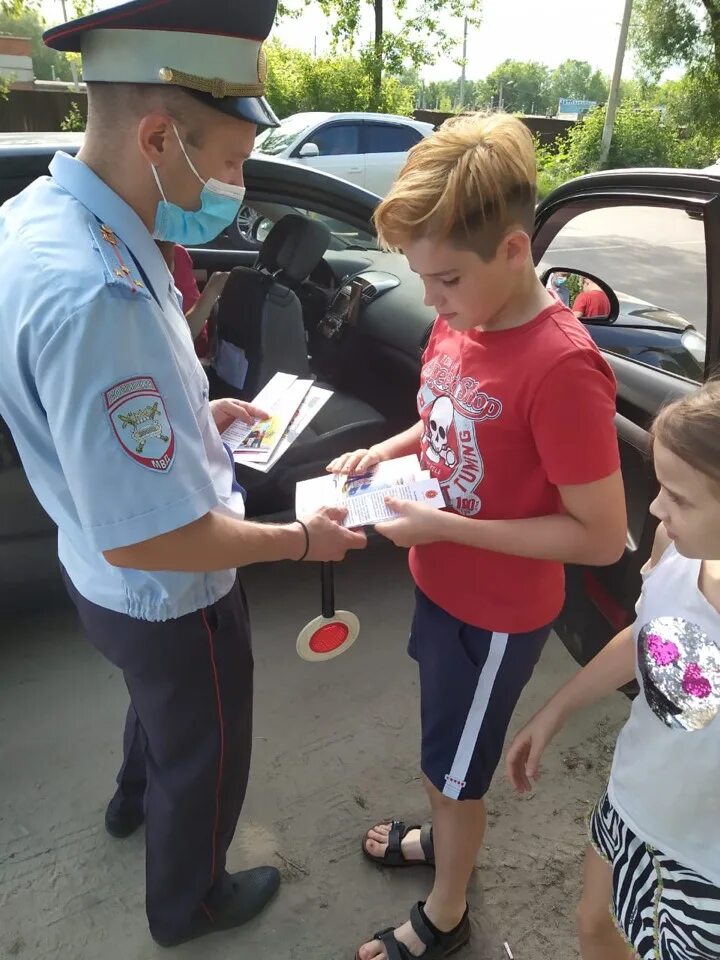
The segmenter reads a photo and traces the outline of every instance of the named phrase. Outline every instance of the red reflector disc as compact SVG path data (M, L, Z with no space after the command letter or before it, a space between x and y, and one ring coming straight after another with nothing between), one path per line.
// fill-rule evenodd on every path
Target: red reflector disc
M344 644L348 638L349 634L348 626L344 623L335 621L324 625L314 632L308 643L310 650L314 653L328 653L336 650Z

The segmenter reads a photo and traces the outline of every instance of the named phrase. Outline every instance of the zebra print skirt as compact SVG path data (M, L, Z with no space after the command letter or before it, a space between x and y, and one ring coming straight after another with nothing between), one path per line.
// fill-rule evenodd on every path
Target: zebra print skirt
M590 840L597 853L613 868L613 896L612 911L619 930L641 960L717 960L720 955L720 888L639 839L624 822L610 802L606 794L592 813L589 823Z

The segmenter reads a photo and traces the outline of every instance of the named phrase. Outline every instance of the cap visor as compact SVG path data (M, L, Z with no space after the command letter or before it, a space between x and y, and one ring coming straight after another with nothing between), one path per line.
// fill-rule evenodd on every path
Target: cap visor
M234 116L252 123L267 127L279 127L280 122L265 98L237 97L216 98L211 95L184 88L185 91L211 108L219 110L227 115Z

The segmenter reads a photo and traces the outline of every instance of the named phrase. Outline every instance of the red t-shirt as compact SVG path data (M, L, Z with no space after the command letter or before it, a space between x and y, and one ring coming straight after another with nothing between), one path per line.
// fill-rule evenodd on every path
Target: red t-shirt
M613 373L581 323L559 302L522 327L493 332L454 332L444 320L437 319L423 361L417 408L426 427L422 442L421 462L440 482L452 511L476 519L518 519L550 515L563 512L558 486L586 484L608 477L619 468L619 452L614 422L616 386ZM465 623L497 632L530 632L555 620L564 603L564 569L561 563L504 555L453 543L439 543L412 548L409 565L418 587L439 606Z
M584 317L590 318L605 317L609 316L611 309L610 301L606 294L601 290L591 290L587 291L582 291L575 300L572 309L575 313L580 313Z
M183 310L186 314L197 302L200 296L200 292L193 271L193 264L191 256L183 246L176 244L174 254L173 280L183 299ZM208 342L208 332L206 324L195 339L195 350L198 357L203 357L207 354Z

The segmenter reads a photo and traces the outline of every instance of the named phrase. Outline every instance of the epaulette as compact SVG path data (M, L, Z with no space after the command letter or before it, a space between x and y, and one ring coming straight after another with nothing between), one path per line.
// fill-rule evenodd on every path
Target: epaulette
M109 226L93 218L89 223L89 228L93 245L99 253L103 264L107 285L122 294L133 297L138 296L151 300L151 294L148 290L125 244Z

